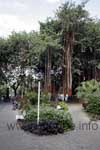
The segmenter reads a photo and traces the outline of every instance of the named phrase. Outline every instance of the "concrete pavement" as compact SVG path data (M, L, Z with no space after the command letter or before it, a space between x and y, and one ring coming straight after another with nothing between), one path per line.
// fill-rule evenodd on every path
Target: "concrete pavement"
M16 123L15 119L16 111L14 111L12 110L12 106L9 104L3 105L5 104L0 104L0 150L100 150L100 131L99 129L95 131L93 129L92 131L84 130L85 131L78 129L78 128L73 131L66 133L63 135L45 136L38 136L27 133L19 129L19 131L15 126L14 130L9 130L6 124L9 123ZM84 114L81 109L81 106L76 106L73 105L69 106L70 112L71 112L73 116L74 122L78 122L81 120L84 120L86 116ZM82 118L83 116L83 119Z

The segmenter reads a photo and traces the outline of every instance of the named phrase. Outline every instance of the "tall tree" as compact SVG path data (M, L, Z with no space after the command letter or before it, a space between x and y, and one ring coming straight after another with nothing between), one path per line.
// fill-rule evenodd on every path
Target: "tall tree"
M58 36L59 37L57 33L58 33L58 30L59 26L57 21L56 20L48 19L47 19L46 23L40 23L40 33L41 39L42 39L44 43L45 57L45 89L46 91L51 93L52 83L51 75L52 73L53 68L52 67L52 56L54 52L53 53L54 49L55 49L60 46L58 40L59 42L59 40Z
M84 7L83 3L82 5L75 5L75 3L72 3L68 2L64 4L58 9L57 14L58 18L62 25L63 42L64 48L64 83L63 81L64 85L63 84L64 91L64 95L69 94L67 95L72 96L72 58L73 50L75 42L75 38L77 31L78 27L79 28L83 21L85 21L87 19L88 13L84 8Z

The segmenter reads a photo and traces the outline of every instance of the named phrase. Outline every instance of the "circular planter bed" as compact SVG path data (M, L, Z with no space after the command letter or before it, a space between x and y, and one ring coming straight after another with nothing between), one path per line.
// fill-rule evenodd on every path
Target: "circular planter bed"
M45 106L47 107L42 106L44 107L41 106L40 113L40 120L38 125L37 122L37 110L36 108L32 108L29 110L28 111L24 117L24 120L18 119L17 121L19 124L22 130L23 129L25 131L40 135L51 135L56 134L63 133L67 131L72 130L74 129L74 125L70 114L68 111L60 110L58 110L54 108L49 106L50 107Z

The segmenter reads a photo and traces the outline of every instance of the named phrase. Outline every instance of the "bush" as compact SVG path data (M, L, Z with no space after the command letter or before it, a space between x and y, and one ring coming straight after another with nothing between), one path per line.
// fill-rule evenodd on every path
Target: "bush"
M80 85L77 89L77 97L82 99L83 100L87 101L83 104L85 105L83 105L87 112L88 112L94 115L100 116L100 82L98 82L95 80L90 80L92 81L87 81L82 83L81 86Z
M90 96L93 95L94 95L95 92L99 90L100 92L100 83L95 80L89 80L91 81L82 82L80 86L75 90L77 90L77 94L76 94L79 99L87 101L90 100Z
M60 101L58 105L60 105L61 109L65 110L63 111L68 111L68 107L66 103L62 101L61 103Z
M0 85L0 97L6 96L7 86L5 85Z
M66 131L73 128L72 118L71 117L70 113L66 111L65 113L65 111L61 111L51 107L44 107L40 109L40 121L44 121L48 122L50 121L54 121L58 122L58 123L60 126L61 127L65 130L63 131ZM25 119L26 121L31 122L36 121L37 119L37 109L32 109L26 114Z
M19 99L20 108L18 108L22 110L20 111L27 113L31 108L32 107L30 101L25 97Z
M97 91L99 92L95 92L92 96L90 96L88 103L88 105L86 109L88 112L96 115L100 115L100 92L99 94L100 91Z
M32 105L33 105L37 104L38 98L38 94L37 93L33 91L34 92L29 92L25 95L26 99L28 99Z
M36 105L38 100L38 94L35 92L28 92L22 99L21 97L19 101L20 103L20 107L22 110L23 111L27 112L27 110L28 110L32 107L34 106L32 105ZM48 95L42 94L41 96L41 100L40 100L42 107L49 106L51 106L51 104L49 100Z
M50 104L50 97L48 93L42 93L41 96L41 103L46 104Z

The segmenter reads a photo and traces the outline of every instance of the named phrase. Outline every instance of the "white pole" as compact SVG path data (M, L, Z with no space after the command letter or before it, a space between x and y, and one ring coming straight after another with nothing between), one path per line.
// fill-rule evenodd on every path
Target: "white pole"
M38 103L37 116L37 126L39 124L40 116L40 80L38 83Z

